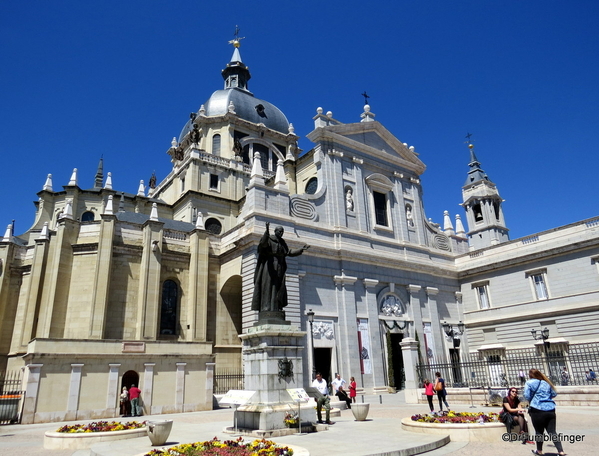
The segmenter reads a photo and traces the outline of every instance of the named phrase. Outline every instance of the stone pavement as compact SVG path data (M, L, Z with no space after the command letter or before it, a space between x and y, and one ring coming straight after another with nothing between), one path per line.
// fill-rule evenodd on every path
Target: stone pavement
M405 456L430 449L425 445L438 443L440 437L403 431L400 424L401 418L417 413L427 412L427 405L405 404L403 394L365 396L364 401L371 404L368 421L356 423L350 410L341 410L341 416L332 418L336 423L323 432L300 435L291 435L272 439L278 443L306 449L310 456L364 456L368 455ZM151 449L149 439L140 438L95 444L91 450L44 450L43 445L43 436L46 431L54 431L64 423L45 423L41 424L0 426L0 456L35 456L39 455L60 456L135 456L143 454ZM214 411L152 416L144 419L173 419L173 428L168 444L172 445L210 439L216 436L222 439L236 438L221 431L233 423L233 412L229 408ZM558 407L558 432L567 435L584 435L583 441L571 444L564 441L564 449L569 455L592 456L599 454L599 407ZM495 443L451 442L437 449L424 453L428 456L455 455L471 456L484 454L503 456L508 452L512 455L530 455L535 446L500 441ZM479 406L472 408L467 404L453 404L449 401L455 411L499 411L499 407L487 408ZM556 454L555 448L547 442L543 448L546 455Z

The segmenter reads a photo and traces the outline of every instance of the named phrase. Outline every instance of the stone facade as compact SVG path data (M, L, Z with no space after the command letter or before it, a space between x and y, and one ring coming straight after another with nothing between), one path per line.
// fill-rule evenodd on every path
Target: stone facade
M69 183L55 191L50 176L38 194L36 221L28 231L16 237L10 226L0 242L0 361L6 370L24 369L26 389L24 422L116 416L120 386L138 383L146 414L211 408L214 371L243 367L241 336L257 321L257 312L251 310L256 248L266 224L283 226L289 248L312 245L301 257L288 258L286 320L305 333L299 384L309 385L313 370L354 378L369 393L402 386L404 369L407 388L418 388L414 366L426 357L448 359L455 346L443 331L442 322L467 324L459 349L463 352L485 350L485 345L531 345L525 328L549 326L552 336L572 343L594 339L597 329L599 231L597 220L582 222L524 239L508 241L502 205L496 186L485 177L473 153L463 201L470 229L467 234L458 218L455 231L447 216L443 228L426 219L420 178L426 167L413 148L401 142L377 120L367 104L357 123L343 124L318 108L309 138L315 147L300 156L294 128L274 105L254 97L248 88L249 73L237 49L223 73L225 88L214 93L185 126L168 151L173 168L161 182L141 183L136 195L116 191L101 161L92 188L81 189L76 169ZM540 275L546 280L547 296L534 298ZM310 309L315 313L311 325L305 316ZM481 309L482 292L488 297Z

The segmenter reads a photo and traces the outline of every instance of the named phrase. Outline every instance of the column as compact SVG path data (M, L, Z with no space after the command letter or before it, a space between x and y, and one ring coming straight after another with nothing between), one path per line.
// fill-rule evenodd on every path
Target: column
M28 364L25 368L25 399L22 414L21 424L31 424L35 422L35 414L37 407L37 400L38 396L42 364Z
M190 261L189 277L195 279L189 280L188 291L186 300L188 320L190 326L191 340L196 341L206 341L207 337L207 317L208 283L209 277L208 264L209 242L207 232L202 232L199 230L194 230L190 236L190 252L191 256Z
M406 382L405 383L405 397L406 403L418 403L418 392L419 388L418 381L418 377L416 368L418 361L418 342L413 338L409 337L402 340L400 344L402 348L402 352Z
M109 364L108 388L107 395L106 409L110 409L115 410L116 405L118 402L118 398L120 394L120 390L118 382L119 369L122 364Z
M153 384L153 379L154 369L155 363L144 363L144 375L143 379L142 400L142 410L144 410L144 414L152 414L152 410L151 408L152 404Z
M205 401L206 405L211 405L212 403L214 391L214 372L216 363L208 362L206 365L206 374L205 389L206 387L205 396Z
M408 336L415 338L416 331L418 334L419 340L423 342L423 329L422 316L420 294L422 287L418 285L413 285L411 284L406 286L410 297L409 308L409 313L414 324L413 330L409 332Z
M180 413L184 412L184 403L185 381L185 367L187 363L176 363L176 377L175 400L175 405L179 412Z
M426 292L428 299L428 305L431 321L431 334L433 341L434 351L436 359L447 359L443 341L444 333L440 324L440 320L437 302L437 295L439 291L438 288L427 287ZM423 344L424 338L421 339L421 344Z
M77 419L77 414L81 384L82 368L85 364L71 364L71 372L67 404L67 412L65 416L66 421L67 420Z
M343 377L348 376L350 372L360 372L360 366L359 359L360 355L357 334L357 320L354 285L358 277L346 276L342 269L342 274L333 277L336 288L336 295L339 329L339 333L337 354L342 358L337 360L337 366L331 365L332 369L339 371L343 370Z
M386 386L385 379L385 374L384 370L385 364L383 360L384 353L381 353L381 349L384 348L381 344L381 329L379 317L379 311L377 299L375 291L379 281L374 279L369 279L365 278L363 281L365 289L365 295L366 309L369 322L370 344L371 349L372 375L372 387L382 387ZM376 357L374 351L376 347Z

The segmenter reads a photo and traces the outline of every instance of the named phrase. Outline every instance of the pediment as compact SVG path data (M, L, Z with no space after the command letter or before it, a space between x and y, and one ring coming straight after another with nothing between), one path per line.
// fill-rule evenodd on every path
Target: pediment
M368 122L336 125L317 128L308 135L309 139L315 142L326 140L334 142L355 151L360 155L370 155L378 159L386 160L413 171L419 175L423 173L426 167L415 152L402 143L384 127L378 122Z

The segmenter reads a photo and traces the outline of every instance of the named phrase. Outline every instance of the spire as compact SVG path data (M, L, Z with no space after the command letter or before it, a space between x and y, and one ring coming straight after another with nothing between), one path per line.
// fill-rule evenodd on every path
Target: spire
M104 209L104 214L108 215L112 215L114 214L113 209L113 196L111 195L109 195L105 210Z
M454 227L453 227L450 216L448 211L444 211L444 219L443 230L446 235L455 235Z
M4 236L2 240L4 242L11 242L12 240L13 234L13 225L11 224L9 224L5 232Z
M463 223L459 214L456 214L456 235L460 237L465 237L466 232Z
M140 183L138 189L137 196L144 196L145 198L145 188L144 181L142 180L140 180Z
M49 239L48 226L48 222L45 222L40 233L40 236L36 239L39 240L47 240Z
M150 216L150 220L154 221L158 221L159 220L158 218L157 203L153 203L152 206Z
M102 188L103 180L104 176L103 175L103 157L101 157L98 166L97 171L95 177L95 181L94 188Z
M104 188L107 189L112 189L112 177L111 172L108 172L106 182Z
M204 222L203 219L203 213L198 211L196 221L195 227L198 229L204 230L205 228Z
M230 62L228 63L226 68L222 70L222 75L225 82L225 89L239 88L247 91L248 87L247 83L251 77L248 67L243 63L241 57L239 49L241 40L246 37L239 37L239 27L236 27L235 34L234 33L235 38L228 43L233 45L234 51Z
M52 182L52 174L48 174L47 177L46 181L42 189L43 190L51 192L53 191Z
M72 174L72 175L68 184L68 186L78 186L77 175L77 168L74 168Z
M470 161L469 165L470 169L465 185L469 185L481 181L490 181L486 173L481 169L480 165L481 165L476 156L474 150L474 144L470 143L467 145L470 150Z

